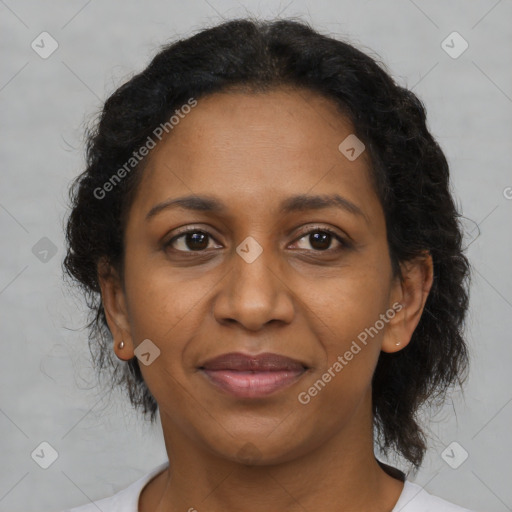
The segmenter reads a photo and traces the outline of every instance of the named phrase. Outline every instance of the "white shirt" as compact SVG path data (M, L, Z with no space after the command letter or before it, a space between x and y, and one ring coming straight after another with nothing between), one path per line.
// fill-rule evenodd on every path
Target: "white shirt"
M139 497L144 487L150 480L164 469L168 467L168 461L157 467L124 489L112 496L81 506L63 511L64 512L138 512L138 505ZM403 490L392 512L472 512L469 510L450 503L438 497L431 495L418 485L406 480L404 484Z

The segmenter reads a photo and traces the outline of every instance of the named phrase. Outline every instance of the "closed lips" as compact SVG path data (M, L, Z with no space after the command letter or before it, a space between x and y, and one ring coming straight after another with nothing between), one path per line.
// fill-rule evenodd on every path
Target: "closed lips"
M261 399L288 388L298 381L306 373L307 366L296 360L278 354L268 353L253 355L238 353L228 353L209 360L202 364L199 369L207 378L209 383L223 392L238 399Z
M259 372L282 371L301 372L308 367L304 364L291 358L277 354L271 353L266 353L255 355L250 355L236 352L224 354L209 360L202 364L199 368L204 370L215 371L225 370L230 371L246 371Z

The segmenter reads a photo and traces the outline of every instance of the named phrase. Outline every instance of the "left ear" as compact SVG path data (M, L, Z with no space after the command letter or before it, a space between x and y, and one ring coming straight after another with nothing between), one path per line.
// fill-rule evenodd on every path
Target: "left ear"
M389 320L385 331L381 349L384 352L391 353L399 351L408 345L419 322L433 282L433 261L430 252L425 252L424 254L401 264L402 278L397 277L391 295L393 304L400 303L403 308L393 307L396 312L395 316Z

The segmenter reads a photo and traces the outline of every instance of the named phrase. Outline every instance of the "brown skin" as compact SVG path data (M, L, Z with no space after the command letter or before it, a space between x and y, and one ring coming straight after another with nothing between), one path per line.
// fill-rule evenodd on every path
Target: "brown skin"
M134 356L134 349L147 337L161 349L161 355L149 366L140 365L145 381L158 403L170 467L152 480L141 493L140 512L190 510L262 512L281 509L292 512L305 510L389 512L398 499L404 484L381 470L373 454L371 395L371 379L381 351L394 352L406 347L419 321L433 281L432 261L429 255L403 266L404 281L393 277L387 242L384 213L370 181L368 153L350 162L337 147L354 129L329 100L308 91L282 89L263 94L235 93L205 97L153 151L129 213L125 235L126 266L123 284L114 270L99 266L103 301L117 356L125 360ZM294 385L261 399L237 399L211 385L197 367L207 359L232 351L251 353L273 352L300 360L310 368ZM365 329L371 326L397 301L404 307L306 406L298 402L298 393L308 390ZM295 194L335 194L352 201L363 211L364 217L335 207L279 214L279 202ZM167 208L148 221L144 218L151 208L166 199L192 195L212 195L227 206L223 214ZM200 252L184 236L166 248L162 246L186 226L211 233ZM238 245L250 235L264 250L253 263L248 263L235 252ZM328 228L352 244L346 249L333 236L325 251L308 232Z

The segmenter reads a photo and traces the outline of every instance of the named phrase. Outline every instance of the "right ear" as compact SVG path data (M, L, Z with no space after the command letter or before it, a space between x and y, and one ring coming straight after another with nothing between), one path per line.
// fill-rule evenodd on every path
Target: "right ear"
M108 325L113 337L113 348L118 358L125 361L134 357L134 346L130 327L129 316L126 304L127 303L124 290L119 276L115 269L111 266L105 258L102 258L97 266L98 279L101 290L102 303ZM124 342L123 346L119 347L120 341Z

